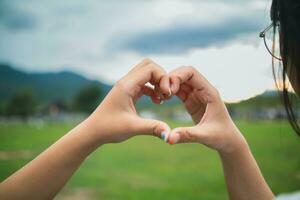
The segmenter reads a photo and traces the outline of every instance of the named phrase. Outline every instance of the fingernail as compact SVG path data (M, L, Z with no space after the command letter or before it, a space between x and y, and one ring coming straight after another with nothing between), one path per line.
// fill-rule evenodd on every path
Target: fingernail
M164 103L163 99L162 101L161 99L160 105Z
M167 131L163 131L161 134L161 139L165 141L166 143L168 140L168 135Z
M169 88L169 96L171 96L172 95L171 88Z
M181 136L177 133L175 133L171 135L170 140L170 144L175 144L179 141L180 137Z

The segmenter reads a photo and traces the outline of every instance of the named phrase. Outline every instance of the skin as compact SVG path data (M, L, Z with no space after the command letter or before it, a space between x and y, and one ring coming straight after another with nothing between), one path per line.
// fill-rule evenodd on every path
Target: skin
M104 144L121 142L139 134L146 134L160 137L162 131L170 131L169 126L163 122L155 120L148 120L140 118L136 113L135 104L142 95L149 95L154 103L159 103L162 101L156 95L158 92L169 96L170 89L168 75L161 67L149 59L145 59L131 70L128 74L119 81L116 84L96 110L84 121L64 136L33 160L5 180L0 185L0 200L37 199L52 199L61 189L82 163L91 153ZM155 87L154 89L144 86L148 82L152 83Z
M181 99L194 122L195 126L191 127L180 127L172 130L169 139L169 144L194 142L203 144L217 151L221 159L224 171L227 188L229 193L230 199L243 200L250 199L263 200L274 199L274 195L266 183L252 154L248 146L246 141L230 117L228 112L218 92L197 70L192 67L182 67L170 73L171 86L172 94L176 94Z
M86 158L97 149L106 143L118 143L140 134L150 135L161 137L162 132L170 133L167 141L172 144L178 143L195 142L203 144L215 150L219 153L223 166L230 199L273 199L273 194L264 180L244 138L231 119L223 102L217 90L196 70L192 67L182 67L168 74L158 65L149 59L146 59L137 65L125 76L120 80L116 84L96 110L86 119L33 160L0 184L0 199L53 199ZM172 93L181 99L196 125L192 127L180 127L171 131L166 123L156 120L143 119L137 115L135 104L142 95L150 96L153 102L158 104L170 98ZM155 88L146 86L149 81Z

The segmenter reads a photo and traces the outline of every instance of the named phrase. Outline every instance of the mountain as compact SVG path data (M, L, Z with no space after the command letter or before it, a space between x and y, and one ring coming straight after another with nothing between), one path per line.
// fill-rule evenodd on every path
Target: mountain
M96 80L90 80L78 74L72 72L66 71L55 73L29 73L13 68L6 64L0 64L0 103L7 100L18 91L26 89L32 90L35 95L40 102L45 103L52 101L59 100L71 101L75 94L83 87L89 85L99 85L105 95L113 87ZM239 110L244 110L277 107L277 108L282 107L282 103L277 91L273 90L270 90L242 102L226 104L230 109ZM137 106L140 107L154 109L162 109L161 106L153 105L149 97L142 97ZM178 99L174 98L165 103L170 110L174 106L179 106L182 104ZM300 109L300 101L294 99L295 106ZM296 96L293 93L292 96Z
M231 103L227 104L228 109L245 110L249 110L267 108L284 108L282 98L279 91L274 90L268 90L263 93L253 97L246 100L241 101L237 103ZM293 93L289 93L290 98L293 104L293 107L299 109L300 107L300 102L298 97Z
M102 91L106 94L110 90L112 86L103 83L95 80L90 80L82 76L72 72L66 71L54 73L29 73L18 70L6 64L0 64L0 101L5 101L17 92L21 90L32 90L35 95L39 101L44 102L48 102L56 100L63 100L67 101L71 100L78 91L81 88L88 85L97 85L101 87Z

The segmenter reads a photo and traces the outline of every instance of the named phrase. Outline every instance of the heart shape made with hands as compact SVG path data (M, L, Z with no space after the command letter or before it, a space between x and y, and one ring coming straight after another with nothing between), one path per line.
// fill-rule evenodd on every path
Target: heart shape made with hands
M175 96L181 100L196 126L190 127L178 127L170 131L166 130L161 132L159 136L165 141L171 144L189 142L200 142L205 144L210 142L211 137L208 139L207 135L214 136L214 124L217 120L226 121L229 117L227 110L219 95L218 91L193 67L181 67L174 70L169 73L164 72L162 68L152 61L149 62L151 63L147 65L149 69L154 68L150 71L151 76L148 82L155 88L148 87L147 84L143 86L138 97L142 95L146 95L151 97L153 103L157 104L170 99ZM164 75L159 73L165 73Z
M155 85L154 93L146 93L146 95L151 96L151 98L154 103L159 103L163 100L168 100L174 96L178 97L182 102L190 115L195 125L191 127L177 127L169 132L162 132L161 137L163 140L171 144L179 143L194 142L201 143L217 150L221 150L230 151L230 141L243 138L240 134L231 134L234 133L239 133L230 116L225 105L222 100L216 88L211 85L208 80L193 67L179 67L168 74L169 86L170 90L168 95L162 91L167 89L162 88L163 84Z
M106 142L120 142L135 135L146 134L154 135L163 139L170 144L190 142L198 142L216 149L224 148L234 135L232 133L235 126L228 113L225 105L221 99L217 90L193 67L181 67L168 73L160 66L151 60L147 59L137 65L121 79L117 83L100 105L99 112L104 113L106 117L101 119L104 124L108 124L105 138ZM178 127L172 130L165 122L153 119L144 119L137 114L135 106L137 102L143 95L149 96L153 103L159 104L164 100L168 100L175 96L181 100L193 120L195 126L189 127ZM113 126L109 125L113 121L119 122ZM149 83L153 86L149 88Z
M205 92L206 90L205 86L208 86L212 90L212 86L207 82L203 85L202 84L203 79L195 68L191 67L181 67L169 73L168 75L170 86L168 95L162 89L160 84L151 85L153 89L145 90L144 94L151 97L153 103L157 104L161 104L165 101L167 101L176 96L180 99L196 125L203 123L205 119L205 114L208 110L206 109L209 102L209 93ZM188 127L179 127L169 132L165 131L161 132L161 137L164 141L168 143L173 144L180 142L196 142L197 138L192 135L186 131Z

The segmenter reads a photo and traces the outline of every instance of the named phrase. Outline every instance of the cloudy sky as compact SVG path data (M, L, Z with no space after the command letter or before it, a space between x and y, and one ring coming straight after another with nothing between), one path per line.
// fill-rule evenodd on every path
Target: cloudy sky
M145 57L151 58L169 71L183 65L191 65L195 67L211 81L220 91L225 101L234 101L247 98L274 87L271 71L271 59L258 35L261 30L270 23L269 16L270 0L149 0L145 1L137 0L69 0L0 0L0 62L8 63L18 68L28 71L52 71L71 70L90 78L96 79L109 83L113 83L125 74L133 66Z

